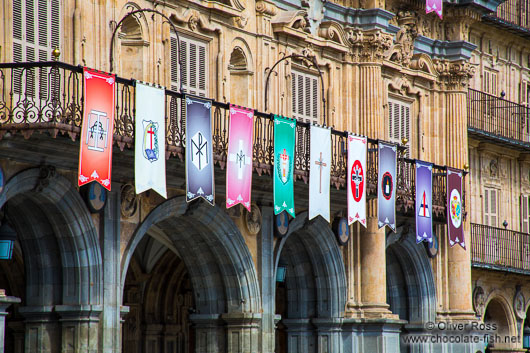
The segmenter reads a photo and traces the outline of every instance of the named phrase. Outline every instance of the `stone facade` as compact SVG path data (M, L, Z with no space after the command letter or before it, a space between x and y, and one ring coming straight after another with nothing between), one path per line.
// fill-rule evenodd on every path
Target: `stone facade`
M286 237L275 237L271 179L264 167L255 164L252 214L241 208L224 209L224 173L222 157L216 164L216 207L200 202L186 203L184 166L181 149L167 150L168 200L152 192L134 194L132 139L120 139L114 148L112 190L102 213L90 213L77 185L78 121L65 126L40 127L33 123L13 125L13 117L4 113L18 104L5 85L0 90L0 163L7 183L0 193L0 205L18 234L12 261L0 261L0 285L9 297L0 296L1 308L10 303L6 320L6 352L64 353L305 352L483 352L484 343L406 344L405 335L433 337L429 325L465 325L465 337L482 337L484 333L472 323L498 323L496 334L520 339L515 343L490 345L490 349L522 353L522 337L530 295L526 269L511 272L507 263L492 258L477 260L471 232L481 224L499 228L505 218L509 229L522 233L520 198L530 193L528 146L470 131L470 111L486 114L485 109L471 107L470 88L481 91L484 87L508 101L521 102L519 83L530 79L528 40L493 26L482 17L503 1L456 0L444 4L444 20L425 12L425 1L414 0L302 1L292 0L97 1L49 0L50 14L57 8L58 38L47 38L59 46L61 62L115 72L119 77L156 83L176 91L181 87L221 102L248 106L262 112L292 116L300 113L305 120L404 145L403 156L470 171L464 180L466 212L464 227L468 248L449 247L445 222L439 219L435 225L439 253L431 259L422 244L415 244L413 216L400 210L395 234L377 227L377 201L368 199L368 226L352 225L348 244L340 247L329 224L320 218L307 221L307 178L300 173L295 183L296 219L291 219ZM17 61L17 44L29 36L16 40L17 14L30 8L18 1L1 0L7 20L0 23L0 62ZM198 88L179 77L174 26L184 44L205 50L193 65L204 65ZM309 113L296 105L295 91L306 97L303 84L295 87L294 77L301 74L314 77L318 85L309 103L317 107ZM346 207L344 182L337 176L330 200L333 218L343 217ZM484 188L499 190L495 224L484 223ZM275 281L279 263L288 268L285 282ZM523 243L509 246L512 252L525 255ZM271 73L274 64L290 54L299 54L298 58L281 62ZM394 116L396 105L407 110L407 115ZM127 13L141 9L154 9L165 16L149 12ZM112 49L110 38L117 27Z

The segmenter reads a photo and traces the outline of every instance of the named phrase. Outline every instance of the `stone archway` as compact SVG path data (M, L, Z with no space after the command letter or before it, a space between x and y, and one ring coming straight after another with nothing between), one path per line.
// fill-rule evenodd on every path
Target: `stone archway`
M520 343L514 344L504 341L507 336L509 338L518 336L517 323L514 314L508 301L501 295L493 296L489 298L485 306L485 310L483 316L483 322L493 329L489 333L491 334L486 352L503 352L508 351L512 348L520 349Z
M125 284L134 252L147 234L155 233L166 243L185 266L193 291L193 312L188 316L195 329L195 349L200 352L230 352L234 350L256 351L258 346L258 330L261 319L261 302L257 275L251 255L240 232L228 215L220 208L207 205L200 201L188 205L183 197L177 197L163 203L153 210L135 232L125 251L122 261L122 288Z
M277 352L337 352L341 350L341 327L345 309L346 297L346 285L345 268L340 249L328 224L320 216L307 222L307 213L301 213L290 224L288 234L276 244L275 255L275 270L281 261L287 266L287 270L284 288L277 288L277 314L282 315L280 325L284 328L277 333ZM282 309L281 304L282 299L286 304ZM281 299L283 290L285 296Z
M24 170L11 178L0 196L0 205L7 214L9 220L16 232L23 259L23 271L26 283L24 301L18 309L18 313L25 318L25 352L59 352L62 346L70 346L76 351L89 344L89 336L97 342L99 315L101 311L102 290L100 286L102 275L102 263L97 231L86 207L76 188L65 178L57 174L52 166ZM91 332L82 336L81 332Z
M436 293L432 269L423 245L415 243L415 236L411 233L403 233L403 229L398 229L398 233L393 233L387 237L386 252L387 286L387 301L390 306L390 310L402 320L407 320L402 332L417 335L424 333L428 335L430 331L424 332L425 322L435 322L436 316ZM404 345L401 340L401 352L429 352L433 351L432 344L418 344L411 347Z

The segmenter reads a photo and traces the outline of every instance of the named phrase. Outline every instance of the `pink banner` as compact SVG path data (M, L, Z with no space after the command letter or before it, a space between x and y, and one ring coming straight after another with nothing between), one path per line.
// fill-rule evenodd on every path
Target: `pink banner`
M443 10L443 0L426 0L426 13L435 12L441 18L442 18Z
M229 142L227 160L226 197L226 208L229 208L240 203L250 212L252 172L253 130L253 111L248 109L233 105L230 105Z

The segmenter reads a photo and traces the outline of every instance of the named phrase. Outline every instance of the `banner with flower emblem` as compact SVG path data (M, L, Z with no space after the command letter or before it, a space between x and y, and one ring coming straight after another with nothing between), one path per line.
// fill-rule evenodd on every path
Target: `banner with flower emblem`
M451 247L458 244L465 249L465 243L463 227L463 215L462 192L462 171L447 167L447 217L449 241Z
M165 119L165 89L151 86L137 81L135 90L136 94L135 137L135 189L137 194L141 193L147 190L152 189L165 198L167 197L166 188Z
M254 115L253 110L234 105L230 105L229 139L226 170L227 168L226 185L226 209L241 203L250 213L251 210L252 161L253 133L253 119Z
M275 216L285 210L294 218L295 217L294 202L294 164L296 120L274 115L274 179L273 183L274 195L274 210Z
M95 181L99 183L110 192L111 185L112 147L113 142L114 120L114 93L115 75L84 68L83 72L84 82L84 114L81 131L78 176L78 185L80 186Z

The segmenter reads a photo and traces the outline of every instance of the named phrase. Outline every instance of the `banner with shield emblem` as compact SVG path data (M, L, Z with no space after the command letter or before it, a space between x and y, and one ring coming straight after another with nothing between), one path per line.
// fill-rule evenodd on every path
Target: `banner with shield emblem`
M186 118L186 201L189 202L200 197L204 199L213 206L214 204L214 176L212 139L211 114L212 101L207 99L187 95L185 96Z
M136 89L135 146L135 189L137 194L152 189L165 198L167 197L166 188L165 122L165 92L164 88L158 88L136 81Z
M275 216L285 210L293 217L295 217L294 202L294 162L296 121L295 120L276 115L274 117L274 180L273 184L274 194L274 210Z
M81 131L78 176L78 185L80 186L95 181L99 183L108 190L111 191L111 176L114 117L114 108L115 77L114 75L84 68L83 72L84 82L84 114Z

